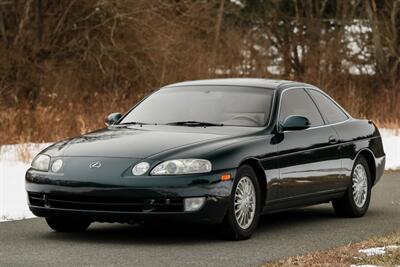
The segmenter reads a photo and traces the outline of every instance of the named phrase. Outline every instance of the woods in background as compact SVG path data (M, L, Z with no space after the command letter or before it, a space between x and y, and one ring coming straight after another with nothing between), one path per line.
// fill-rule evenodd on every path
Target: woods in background
M207 0L0 0L0 140L0 144L31 141L50 141L78 134L101 127L106 114L112 111L123 112L153 90L172 82L196 79L232 77L255 77L299 80L317 85L335 97L353 116L371 118L384 127L400 127L400 111L397 106L400 102L400 0Z

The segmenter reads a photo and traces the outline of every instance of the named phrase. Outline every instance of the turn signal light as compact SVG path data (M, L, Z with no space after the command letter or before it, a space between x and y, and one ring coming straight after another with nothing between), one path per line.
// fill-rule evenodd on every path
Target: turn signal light
M231 174L224 174L220 176L221 181L226 181L231 179L231 177L232 179Z

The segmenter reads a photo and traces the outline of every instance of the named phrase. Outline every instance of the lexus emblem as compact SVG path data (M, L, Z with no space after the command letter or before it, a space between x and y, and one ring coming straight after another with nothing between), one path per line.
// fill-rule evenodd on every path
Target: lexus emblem
M93 169L91 168L99 168L103 165L99 162L94 162L90 164L89 167L89 168Z

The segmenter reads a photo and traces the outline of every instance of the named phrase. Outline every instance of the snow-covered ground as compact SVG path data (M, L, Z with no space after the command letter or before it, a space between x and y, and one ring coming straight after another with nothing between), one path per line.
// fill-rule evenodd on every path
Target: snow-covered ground
M49 144L20 144L18 145L10 145L0 146L0 221L21 219L33 217L35 216L28 210L24 183L25 171L29 168L31 159Z
M382 255L388 252L389 251L397 250L400 249L400 246L396 245L388 245L390 246L380 247L376 247L364 249L360 249L359 252L362 253L366 254L368 256Z
M386 155L386 164L385 169L390 170L400 169L400 129L396 130L388 129L380 129L381 137L382 135L383 144Z
M27 206L26 194L24 184L24 178L26 170L29 168L31 160L36 154L49 145L50 144L21 144L17 145L10 145L0 146L0 221L23 219L33 217ZM381 129L382 138L386 156L386 169L400 169L400 130Z

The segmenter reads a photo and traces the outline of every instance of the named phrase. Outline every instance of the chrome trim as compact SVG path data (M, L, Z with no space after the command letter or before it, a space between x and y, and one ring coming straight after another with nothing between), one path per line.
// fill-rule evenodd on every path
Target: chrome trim
M102 165L100 162L92 162L89 166L90 169L95 168L99 169L100 167L101 169Z

